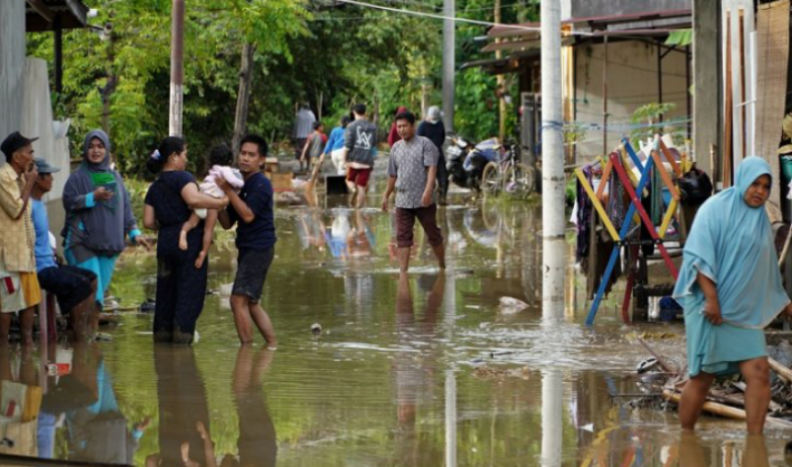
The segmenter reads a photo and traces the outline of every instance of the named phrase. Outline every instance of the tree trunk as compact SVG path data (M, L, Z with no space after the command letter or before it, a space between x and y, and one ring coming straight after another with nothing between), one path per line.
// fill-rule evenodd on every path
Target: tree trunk
M241 65L239 75L239 86L232 143L232 150L236 153L238 153L240 142L246 132L248 111L253 73L253 62L255 46L248 43L244 43L241 55Z

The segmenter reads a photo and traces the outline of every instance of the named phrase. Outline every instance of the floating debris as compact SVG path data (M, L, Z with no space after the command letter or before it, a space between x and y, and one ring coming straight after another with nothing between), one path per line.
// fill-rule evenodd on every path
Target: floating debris
M317 338L321 336L323 330L322 326L318 323L315 323L311 325L311 331L313 335L313 336Z
M519 313L529 307L528 304L518 299L511 297L507 297L505 296L500 298L499 302L500 304L500 313L507 315Z

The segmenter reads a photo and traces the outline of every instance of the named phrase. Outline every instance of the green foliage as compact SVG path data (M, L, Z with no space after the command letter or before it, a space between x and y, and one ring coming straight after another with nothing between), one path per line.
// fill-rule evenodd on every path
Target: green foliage
M636 125L643 124L648 125L652 125L658 122L661 117L677 108L675 103L649 103L638 108L633 114L631 118L631 124ZM631 134L632 144L636 147L640 147L638 141L648 138L657 133L662 133L662 128L656 126L652 127L643 127L634 129Z
M307 101L331 129L356 101L368 104L384 135L396 108L403 105L420 115L423 105L441 105L442 20L405 15L351 5L302 0L192 0L186 5L184 83L184 134L190 146L191 170L202 172L204 157L213 145L230 140L234 123L242 48L246 41L255 47L253 79L247 129L276 142L290 139L296 103ZM86 2L100 14L90 22L92 26L113 25L109 34L91 29L65 31L63 94L53 95L55 118L71 118L72 155L78 157L83 135L91 129L108 126L118 167L127 175L145 175L144 160L167 132L170 88L170 0L95 0ZM498 102L495 78L475 68L457 72L456 130L474 141L498 134ZM482 25L457 24L457 64L493 56L479 52L484 43L473 41L487 31ZM510 23L537 19L538 3L521 1L503 3L503 22ZM457 4L460 17L493 21L493 5L487 0L463 0ZM49 33L28 34L28 54L53 61L53 35ZM435 13L442 9L442 0L406 3L405 9ZM517 105L509 105L506 126L512 138L517 127ZM507 90L516 104L519 99L516 79L507 78Z

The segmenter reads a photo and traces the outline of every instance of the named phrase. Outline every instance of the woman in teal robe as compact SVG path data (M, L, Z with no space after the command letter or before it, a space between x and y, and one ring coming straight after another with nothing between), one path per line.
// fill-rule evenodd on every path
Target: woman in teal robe
M683 263L673 295L684 308L686 330L689 379L683 390L679 410L682 429L693 430L711 385L716 377L741 372L747 384L746 399L747 425L750 434L762 433L770 399L769 366L763 329L783 312L792 313L789 299L782 285L770 222L764 207L769 195L772 182L769 163L758 157L748 157L739 165L734 185L708 200L699 210L684 249Z

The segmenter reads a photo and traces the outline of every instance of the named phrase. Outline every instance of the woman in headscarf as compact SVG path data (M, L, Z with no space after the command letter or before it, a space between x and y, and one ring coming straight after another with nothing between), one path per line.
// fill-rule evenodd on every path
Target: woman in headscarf
M712 382L717 377L741 372L747 384L745 399L749 435L762 433L770 399L769 366L763 329L783 312L788 315L792 312L790 301L782 285L770 222L764 208L772 183L770 165L760 157L748 157L740 164L735 177L735 185L708 200L699 210L684 249L684 260L673 295L684 308L686 330L689 379L683 390L679 413L683 430L693 430Z
M66 223L62 233L65 249L65 257L68 263L91 271L97 275L96 301L100 308L104 306L104 297L112 278L116 260L126 247L126 235L134 245L139 241L140 231L133 213L128 192L119 173L111 168L110 154L111 144L108 135L102 130L93 130L86 136L83 146L83 161L78 170L71 174L64 188L63 203L66 213Z
M407 112L407 107L399 106L394 114L394 120L390 129L387 140L390 148L392 148L396 142L400 141L402 138L399 134L396 127L396 122L395 117L402 113Z

